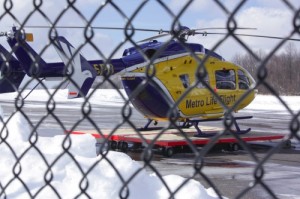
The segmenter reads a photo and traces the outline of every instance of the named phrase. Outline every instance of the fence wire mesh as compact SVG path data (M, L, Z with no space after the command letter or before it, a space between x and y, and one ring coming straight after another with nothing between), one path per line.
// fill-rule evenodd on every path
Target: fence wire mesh
M43 196L43 192L52 192L56 198L68 198L58 190L53 182L64 171L55 171L55 166L65 158L73 161L80 179L79 183L72 188L76 198L94 198L88 189L93 186L91 173L102 163L106 162L111 168L122 185L116 191L119 198L131 198L132 194L130 187L136 178L143 173L145 168L154 173L165 187L168 193L167 198L175 198L177 193L182 189L193 179L200 179L215 191L219 198L223 197L223 192L204 171L205 165L205 158L221 137L228 133L235 137L240 145L247 153L255 164L252 177L252 183L233 195L237 198L243 198L253 189L258 186L262 187L270 198L278 198L274 191L264 180L264 165L286 142L280 142L262 158L258 157L239 135L232 133L231 129L234 124L232 119L234 111L239 105L254 89L263 88L267 90L279 100L291 116L289 132L285 139L295 139L300 140L298 119L300 112L294 113L278 93L277 88L267 81L269 71L267 66L269 61L291 37L299 35L300 26L299 19L300 10L287 0L280 1L294 16L288 23L293 23L293 30L284 38L263 58L256 53L236 34L237 28L244 25L236 23L237 15L243 6L250 2L246 0L237 2L234 9L228 9L226 4L217 0L213 1L219 12L228 17L224 35L216 42L210 51L217 51L223 43L231 39L238 43L252 58L257 66L254 74L256 81L255 87L248 90L232 107L228 107L214 90L205 80L207 72L203 69L210 56L201 59L177 34L173 34L151 57L147 56L134 36L139 30L135 23L143 12L147 12L146 8L150 1L139 1L134 9L128 14L127 10L114 1L104 1L87 16L82 2L69 0L64 2L65 8L58 11L56 18L43 7L50 5L42 0L29 2L33 5L33 9L23 18L19 18L18 8L20 1L3 0L0 18L1 22L8 19L13 20L19 30L26 30L32 28L32 23L38 15L38 21L43 21L49 24L47 29L48 41L34 57L34 62L29 68L31 77L18 89L11 79L15 71L13 67L14 58L17 48L10 49L8 54L1 53L1 77L0 81L5 82L19 92L13 102L15 111L5 118L1 116L1 149L10 151L12 159L8 162L1 162L1 167L9 165L11 169L10 179L0 178L0 198L18 198L9 193L11 187L18 186L18 191L25 191L21 198L39 198ZM66 74L64 79L60 82L55 91L50 91L41 75L40 57L44 56L49 48L53 48L56 44L52 36L58 36L59 29L67 20L66 15L71 12L83 23L83 35L77 38L82 41L76 48L75 53L71 56L66 68L70 67L76 55L87 46L103 61L103 65L107 67L101 71L101 78L93 85L94 89L81 101L79 114L67 116L73 118L71 123L65 123L65 116L60 115L57 109L59 105L55 97L61 88L64 88L67 83L73 84L79 89L77 82L72 73ZM141 123L136 124L137 116L133 115L133 108L130 104L132 100L150 84L154 81L156 60L173 40L177 40L181 45L197 63L198 67L195 73L196 82L188 88L182 94L178 101L172 104L166 126L159 131L149 143L139 128ZM192 140L178 124L177 107L192 90L200 84L204 85L224 108L226 114L223 121L223 130L211 139L211 141L200 150L193 144ZM193 161L193 172L175 189L171 189L158 168L153 164L155 143L159 140L170 127L183 136L194 156ZM39 130L44 128L49 120L54 121L62 132L70 132L86 127L96 131L100 136L105 137L101 142L97 161L88 168L84 166L77 156L70 151L71 146L76 144L69 133L67 133L57 146L62 151L55 157L47 158L37 143L40 142ZM146 78L127 98L119 88L119 83L113 75L113 70L108 66L113 58L117 56L119 51L126 43L138 50L148 62L145 72ZM124 127L132 129L139 138L145 144L141 153L142 167L125 176L119 170L114 161L108 157L109 152L105 149L110 139ZM98 31L93 26L102 12L106 12L107 6L124 22L122 28L124 40L117 45L107 57L104 51L107 46L102 46L94 42L93 37L97 37ZM115 125L109 129L109 134L104 135L108 128L100 121L95 119L97 114L105 114L110 117L109 111L103 112L90 101L96 95L97 89L102 88L105 83L116 90L124 102L120 112L120 123L116 122L115 118L111 118ZM31 129L27 140L28 146L17 150L9 137L15 132L9 131L9 123L16 114L22 114ZM39 82L39 89L44 90L47 96L46 109L40 110L41 114L39 118L32 119L30 111L26 106L26 99L29 86ZM42 184L35 184L33 188L24 178L25 169L21 162L29 161L27 155L32 152L43 162L45 170L37 172L44 180ZM157 0L155 5L164 11L171 20L168 29L175 30L182 23L184 16L194 1L184 1L176 14L170 7L168 2ZM20 38L18 46L26 46ZM77 26L68 26L70 31ZM73 20L71 24L77 24ZM39 27L42 31L45 27ZM31 181L36 180L32 176ZM35 163L31 162L33 168ZM110 111L115 111L112 107Z

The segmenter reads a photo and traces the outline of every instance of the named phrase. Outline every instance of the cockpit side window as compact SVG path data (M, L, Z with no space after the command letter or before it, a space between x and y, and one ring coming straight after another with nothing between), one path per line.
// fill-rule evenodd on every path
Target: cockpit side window
M191 86L190 78L189 74L182 74L180 75L179 76L179 77L181 81L184 88L186 89ZM207 86L203 83L201 82L203 81L199 81L196 86L197 88L202 89L207 88ZM207 73L206 76L202 79L208 86L209 84L209 78ZM193 84L195 83L194 81Z
M248 76L246 76L244 72L242 70L238 70L238 79L239 89L245 90L249 89L250 85L250 82Z
M215 71L216 84L216 88L219 89L225 89L232 90L236 89L236 80L235 71L232 69L226 70L228 69L222 69L224 70L219 70Z

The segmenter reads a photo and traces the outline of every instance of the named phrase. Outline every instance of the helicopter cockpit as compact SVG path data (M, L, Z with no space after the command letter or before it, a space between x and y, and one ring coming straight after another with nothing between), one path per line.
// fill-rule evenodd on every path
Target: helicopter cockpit
M216 87L218 89L222 89L233 90L237 89L246 90L250 89L255 82L255 81L252 77L246 70L240 69L236 70L230 69L224 69L222 70L217 70L215 71Z

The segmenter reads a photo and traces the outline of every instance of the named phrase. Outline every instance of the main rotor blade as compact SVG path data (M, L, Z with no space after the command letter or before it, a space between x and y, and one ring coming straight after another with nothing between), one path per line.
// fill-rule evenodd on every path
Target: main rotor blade
M196 31L201 30L228 30L228 28L216 27L210 27L206 28L203 28L191 29ZM234 29L238 30L257 30L257 28L247 27L239 27Z
M283 37L271 36L263 35L247 34L234 33L234 35L241 36L250 37L263 38L274 39L278 39L282 40L287 38ZM208 34L215 35L225 35L229 33L220 33L204 32L195 32L195 34L208 35ZM300 39L290 38L286 39L288 40L295 41L300 41Z
M170 33L164 33L162 34L161 34L151 37L144 39L140 41L137 42L140 43L153 40L157 38L158 38L170 35Z
M127 28L128 31L129 30L134 30L139 31L152 32L165 33L169 32L170 31L159 29L154 29L136 28ZM94 29L111 30L122 30L127 29L124 27L106 27L94 26L90 26L90 28ZM63 29L83 29L89 26L55 26L52 28ZM30 28L51 28L51 26L25 26L23 27Z
M140 41L138 42L143 42L166 36L172 33L168 30L159 29L155 29L135 28L129 28L126 30L139 31L152 32L156 32L160 34ZM208 35L208 34L215 35L225 35L228 33L224 33L204 32L206 31L201 32L197 32L197 31L206 30L227 30L227 28L217 27L209 27L207 28L191 29L191 31L194 31L193 34L197 34ZM253 37L259 38L278 39L285 39L287 38L281 37L264 35L246 34L236 33L234 34L238 36ZM108 27L94 26L89 27L94 29L111 30L123 30L126 28L122 27ZM86 28L86 26L54 26L54 28L63 29L79 29ZM25 26L23 27L30 28L51 28L51 26L42 26L37 25L39 26ZM235 29L246 30L256 30L256 28L246 27L239 27ZM290 38L287 40L296 41L300 41L300 39ZM3 32L0 36L4 36Z
M171 30L156 29L138 28L134 28L134 30L143 31L156 32L165 33L169 33L170 31ZM110 27L102 26L104 27L98 26L89 26L94 29L96 29L119 30L123 30L126 28L124 27ZM57 25L53 27L55 28L64 29L70 28L71 29L83 29L87 27L88 26L61 26ZM227 28L221 27L209 27L205 28L202 28L190 29L195 31L200 30L227 30ZM23 27L30 28L51 28L51 26L40 25L36 25L32 26L30 25L26 25ZM235 29L255 30L257 30L257 28L247 27L239 27ZM130 28L127 29L131 30Z

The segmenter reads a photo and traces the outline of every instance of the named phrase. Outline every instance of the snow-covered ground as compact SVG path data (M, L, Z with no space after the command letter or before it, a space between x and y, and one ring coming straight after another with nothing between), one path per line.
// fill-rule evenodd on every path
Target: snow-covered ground
M119 106L123 106L124 104L125 99L127 99L127 95L123 89L119 90L119 92L113 89L99 89L95 90L91 90L87 96L91 95L91 97L89 98L89 102L94 105L106 105ZM80 103L84 102L84 98L69 99L67 98L68 94L68 90L58 90L57 92L53 89L49 89L47 93L45 90L34 90L26 99L26 101L30 101L45 102L49 100L50 95L53 95L53 99L59 104L68 104L72 105L72 103ZM18 93L7 93L3 94L0 94L0 102L1 104L1 100L10 101L10 100L14 100L18 97ZM22 94L23 99L29 92L29 90L25 90Z
M257 95L253 102L244 109L246 110L250 110L248 109L257 110L270 110L277 111L287 110L287 108L280 102L279 98L275 97L271 95ZM295 113L299 112L300 110L300 96L280 96L281 100L283 100L290 109Z
M54 188L62 198L74 198L84 189L86 194L92 198L118 198L123 186L123 180L127 181L135 172L139 171L137 175L132 179L128 185L129 191L129 198L133 199L148 198L154 199L163 198L169 198L169 193L163 182L155 173L147 172L143 169L141 164L133 160L123 153L109 151L105 159L95 154L95 139L89 135L71 135L70 139L63 135L52 137L39 137L31 136L30 141L37 147L32 147L28 141L31 133L31 129L21 114L17 112L9 121L5 127L3 127L3 122L0 122L1 136L0 149L1 153L0 160L0 179L1 187L0 198L31 198L26 189L30 190L32 196L37 195L37 198L57 198ZM175 194L176 198L199 198L203 199L208 198L218 198L211 187L207 189L198 182L194 180L190 180ZM89 101L93 104L122 106L124 101L118 92L114 90L97 90L92 96ZM286 110L275 97L258 95L252 104L247 107L247 109L279 110ZM176 175L163 176L163 180L167 185L171 191L176 190L186 179ZM30 101L47 101L50 97L45 91L41 90L33 92L27 99ZM283 97L284 100L293 111L299 111L300 103L300 97ZM66 98L67 94L66 91L60 91L54 95L54 100L63 104L72 104ZM11 100L15 99L16 93L0 95L0 105L1 107L1 100ZM71 101L81 103L84 99L75 99ZM63 147L69 149L69 153L64 153ZM88 198L83 194L78 198ZM3 113L0 106L0 115L3 117ZM84 173L88 173L86 178L82 177ZM46 181L50 181L51 186L47 185ZM50 171L46 172L48 168L51 164ZM21 159L17 165L17 158ZM7 121L8 117L3 119ZM116 167L116 171L112 166ZM122 194L126 194L125 190ZM75 159L76 163L72 160Z
M34 135L30 137L32 131L25 119L20 113L16 113L11 119L5 118L6 127L2 121L0 122L1 136L0 149L1 153L0 160L0 198L17 199L36 198L58 198L56 194L59 194L61 198L74 198L82 194L77 198L95 198L112 199L119 198L119 194L123 187L124 181L129 180L134 173L138 172L132 180L128 183L129 199L139 199L143 198L156 199L169 198L170 195L168 189L173 192L187 179L177 175L171 175L163 176L163 181L154 173L148 172L144 169L141 169L143 165L133 160L127 155L123 153L110 151L104 158L95 154L95 139L89 135L72 135L68 138L64 135L52 137L38 137ZM190 180L176 193L175 198L194 199L209 199L218 198L212 188L207 189L194 179ZM91 103L110 104L120 105L122 100L115 90L103 90L95 94L91 100ZM34 91L27 100L44 101L48 100L48 96L42 91ZM10 100L15 98L17 94L2 94L0 97L0 115L3 119L3 112L1 108L1 100ZM65 102L65 91L55 94L55 101ZM64 148L69 148L69 153L64 153ZM122 195L126 196L126 188L122 193ZM76 99L75 102L81 102L83 99ZM35 143L33 147L30 143ZM81 189L85 191L81 194ZM29 190L31 195L29 195L27 190ZM46 183L50 182L51 186ZM86 178L83 174L87 174Z

